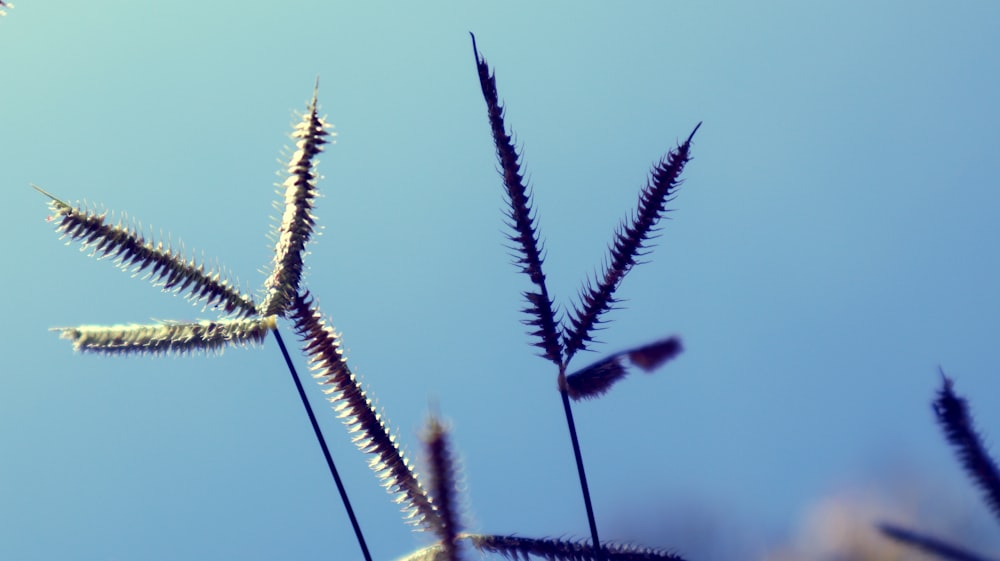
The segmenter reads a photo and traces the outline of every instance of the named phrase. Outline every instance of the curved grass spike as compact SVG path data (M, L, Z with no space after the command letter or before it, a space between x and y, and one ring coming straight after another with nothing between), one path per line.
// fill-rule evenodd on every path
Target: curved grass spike
M119 355L130 354L158 354L220 351L227 346L261 345L270 330L276 329L276 316L270 316L265 318L205 320L197 322L163 322L152 324L135 324L108 326L89 325L52 329L61 333L61 337L70 340L77 351Z
M280 223L277 227L275 253L272 263L272 272L265 282L266 297L260 308L261 315L285 315L298 291L303 271L303 259L306 245L313 233L315 220L312 210L317 193L317 178L314 160L333 133L329 132L331 125L318 115L318 77L312 98L300 123L296 125L291 136L296 142L294 151L287 165L287 177L280 187L284 189L284 210Z
M520 166L520 157L506 131L503 119L504 110L498 99L495 77L476 47L475 36L471 34L479 80L488 111L488 117L504 182L507 199L510 207L508 213L510 233L509 238L515 243L518 254L516 261L537 289L523 293L529 305L523 310L530 318L524 322L535 329L531 333L537 340L534 344L543 350L542 355L561 367L563 351L552 301L548 293L542 268L543 254L536 230L536 217L531 208L531 194L524 181Z
M972 480L982 491L984 500L994 517L1000 520L1000 473L995 462L987 451L982 438L975 427L967 401L954 393L952 380L941 370L942 386L932 404L933 411L946 439L954 448L960 462ZM887 537L915 548L954 561L990 561L990 559L934 537L886 523L876 524L879 531Z
M290 318L302 342L302 350L309 358L314 377L323 385L332 386L324 392L329 394L335 410L353 437L353 442L361 451L374 455L369 465L388 492L398 494L396 501L404 504L405 518L416 525L440 533L443 525L442 518L387 426L381 414L377 411L356 377L349 368L341 350L339 337L323 318L321 313L309 294L296 295L292 302Z
M699 122L685 142L669 153L652 170L649 181L640 194L637 210L616 229L613 242L609 248L609 257L602 276L594 282L587 281L580 293L580 305L574 308L569 317L569 327L564 329L564 344L566 351L566 363L579 350L586 349L588 342L592 341L592 333L601 321L601 316L616 305L614 293L625 276L637 262L650 239L655 236L657 224L680 183L680 175L685 165L690 159L690 143L701 124Z
M49 198L56 229L62 236L81 243L83 249L91 249L92 255L98 258L111 258L119 268L136 276L144 271L151 282L165 291L182 294L190 301L201 302L207 307L244 317L257 315L256 305L251 296L245 295L218 270L212 269L206 270L204 263L199 264L193 259L186 259L183 255L160 242L147 241L135 226L124 225L120 219L114 226L107 222L107 212L99 213L70 205L33 184L35 190Z
M1000 473L995 462L988 453L981 437L975 427L966 400L953 392L953 381L942 373L943 382L937 398L933 404L933 410L946 438L952 445L962 465L972 480L982 490L984 501L996 519L1000 522Z
M459 538L470 542L476 549L488 553L498 554L512 561L529 561L532 556L550 561L597 561L593 545L585 541L542 539L529 538L518 536L505 536L474 534L461 534ZM628 545L606 544L601 547L603 558L608 561L685 561L680 556L665 550Z

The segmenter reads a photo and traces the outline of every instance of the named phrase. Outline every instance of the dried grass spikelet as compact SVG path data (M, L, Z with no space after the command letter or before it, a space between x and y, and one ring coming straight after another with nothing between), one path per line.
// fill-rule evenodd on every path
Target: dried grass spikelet
M537 218L531 207L531 192L525 184L520 167L520 157L505 126L503 118L504 108L499 102L495 78L486 61L478 52L473 34L472 39L481 89L487 106L489 122L504 183L506 197L509 207L507 211L510 240L515 244L516 262L535 286L535 290L523 292L528 305L523 311L530 317L524 322L533 328L531 335L537 339L534 345L542 349L542 356L561 366L563 348L559 335L558 320L548 292L542 267L543 259L543 248L539 242L536 225Z
M459 561L460 555L457 541L460 525L457 504L456 471L447 429L437 417L432 413L427 422L424 438L427 455L428 470L430 474L430 491L441 523L436 529L442 552L436 557L443 561Z
M284 192L283 215L275 233L276 242L271 274L265 281L266 296L261 308L261 315L285 315L298 291L302 277L305 248L313 233L315 220L312 210L317 193L317 178L314 159L322 150L322 146L328 142L326 138L334 134L328 131L333 127L317 114L318 79L312 99L300 123L296 125L291 136L295 141L295 149L287 165L287 177L280 187Z
M483 552L499 554L513 561L528 561L532 556L552 561L595 561L595 549L587 540L561 540L528 538L516 536L504 536L473 534L462 534L458 538L470 541L473 546ZM601 550L606 561L684 561L682 557L666 550L619 544L603 544Z
M325 390L337 413L353 436L352 440L361 451L374 455L368 464L389 493L397 494L396 501L403 504L406 521L438 533L442 525L440 516L409 462L405 457L381 414L377 411L356 377L349 368L340 348L339 337L324 319L309 294L296 295L292 302L290 318L302 342L303 351L309 358L314 377L323 385L332 386Z
M243 294L219 268L206 269L205 265L185 257L161 241L157 242L145 239L134 225L123 224L122 219L113 225L109 223L107 214L72 206L37 187L32 187L49 198L57 231L64 237L80 243L83 249L90 249L93 256L112 259L119 268L136 276L142 273L155 285L165 291L184 295L188 300L241 317L256 315L256 305L251 296Z
M153 324L136 324L105 326L93 326L89 325L52 329L61 332L61 337L72 341L75 350L105 354L155 354L221 351L225 346L244 346L261 344L269 331L276 328L276 316L270 316L265 318L207 320L195 322L165 322Z
M1000 521L1000 473L995 462L988 452L982 438L976 429L966 400L953 392L953 381L942 373L943 382L933 406L934 412L946 438L953 447L965 471L982 492L984 501L996 519Z
M607 392L611 386L625 377L628 373L627 362L649 373L681 353L683 349L679 337L673 336L650 344L613 354L566 377L565 381L567 394L574 400L597 398Z
M698 123L685 142L670 152L652 170L647 184L640 193L637 209L616 229L602 277L593 281L587 280L580 292L580 302L569 315L569 326L564 326L564 345L568 360L579 350L586 349L588 342L592 341L592 333L601 322L601 316L617 303L614 294L622 280L644 253L648 243L656 234L657 224L666 210L665 205L672 200L675 192L681 183L680 175L685 165L690 159L690 147L693 137L702 124Z

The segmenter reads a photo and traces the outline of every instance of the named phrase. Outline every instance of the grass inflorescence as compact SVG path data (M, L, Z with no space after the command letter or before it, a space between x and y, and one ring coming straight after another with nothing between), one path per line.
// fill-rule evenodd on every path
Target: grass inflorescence
M648 184L640 191L638 205L613 234L604 270L598 277L586 280L570 313L560 318L546 284L535 211L498 98L495 78L472 40L476 66L505 187L510 241L514 242L518 266L533 286L523 294L528 303L524 310L532 341L557 368L558 386L571 436L591 535L589 540L537 538L471 532L463 527L454 450L447 424L435 414L429 418L424 436L427 475L415 470L386 419L344 356L341 337L320 309L304 277L306 251L316 230L315 201L319 193L317 158L333 135L332 126L318 111L318 80L307 108L291 135L295 145L285 167L285 179L279 186L280 217L273 233L275 251L258 299L238 287L225 270L187 257L183 250L144 235L133 221L109 219L109 213L67 203L37 187L49 199L56 231L100 259L105 257L127 272L144 276L163 291L180 295L219 314L213 319L159 321L145 324L87 325L55 328L77 351L110 355L145 354L186 354L259 344L272 334L285 360L352 525L364 559L372 560L364 535L279 328L282 319L290 323L300 342L300 351L358 449L370 457L369 464L377 479L402 508L404 520L436 540L406 557L413 560L459 561L470 548L516 560L534 557L556 561L681 561L680 557L667 551L630 544L601 544L569 401L600 398L633 367L649 372L677 356L683 348L679 337L672 336L609 355L572 373L568 367L576 353L594 344L594 332L617 302L615 292L657 232L658 223L681 182L680 175L690 156L694 132L653 167Z

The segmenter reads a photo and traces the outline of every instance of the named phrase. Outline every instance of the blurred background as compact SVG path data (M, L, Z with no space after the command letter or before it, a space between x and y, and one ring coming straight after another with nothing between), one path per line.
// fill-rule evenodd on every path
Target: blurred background
M1000 436L1000 344L999 190L1000 4L989 2L657 2L451 3L243 2L20 2L0 20L0 181L4 194L2 291L10 307L0 340L6 366L0 380L0 558L13 560L356 559L362 558L275 344L213 356L113 358L77 355L49 327L215 317L58 241L34 183L60 197L120 212L232 271L251 292L261 286L270 257L276 183L291 129L320 76L320 104L339 135L321 159L320 235L312 246L306 283L343 337L349 358L413 457L420 459L419 433L431 402L450 420L462 459L467 528L492 533L583 538L587 528L551 364L536 356L520 320L525 277L516 273L505 245L502 188L472 56L469 31L492 66L533 187L550 291L565 311L584 280L600 267L614 226L633 208L650 166L702 121L684 181L650 259L626 278L595 353L578 357L572 366L672 333L683 336L686 352L652 376L634 376L597 401L578 404L576 414L602 538L670 548L694 561L913 557L874 536L869 523L887 519L997 554L996 527L935 427L929 405L944 368L971 402L983 432ZM394 559L427 542L406 527L314 386L309 388L376 560Z

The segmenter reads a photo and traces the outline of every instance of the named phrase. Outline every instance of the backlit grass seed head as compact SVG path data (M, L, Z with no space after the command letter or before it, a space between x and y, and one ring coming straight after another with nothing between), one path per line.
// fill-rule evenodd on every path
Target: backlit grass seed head
M361 451L374 455L368 464L388 492L396 496L396 502L401 503L408 522L437 532L442 524L439 514L384 419L349 368L340 347L339 335L323 320L321 312L307 293L293 298L290 318L302 342L303 351L309 358L314 377L323 385L331 386L323 391L329 395L335 411L352 436L352 441Z
M152 324L135 324L104 326L89 325L53 329L61 332L61 337L72 341L75 350L105 354L157 354L222 351L224 347L258 345L262 343L269 330L276 328L276 316L266 318L209 320L194 322L168 322Z
M328 142L327 137L332 136L331 125L318 115L316 92L301 122L296 125L291 136L295 141L295 149L286 167L287 176L278 191L283 191L283 210L280 222L275 233L275 253L272 263L272 270L265 283L266 297L261 306L262 315L285 315L299 289L303 272L303 261L306 245L311 238L315 227L315 217L312 211L317 192L317 177L314 158L322 151L322 146Z
M220 268L206 268L204 263L186 257L163 242L146 239L135 226L122 219L112 224L107 211L99 212L67 204L39 188L33 188L50 198L51 221L55 222L56 231L64 237L81 244L83 250L90 249L91 255L100 259L109 258L121 269L135 276L142 274L162 290L184 295L190 301L203 304L207 308L219 310L242 317L256 315L256 305L251 296L243 294Z

